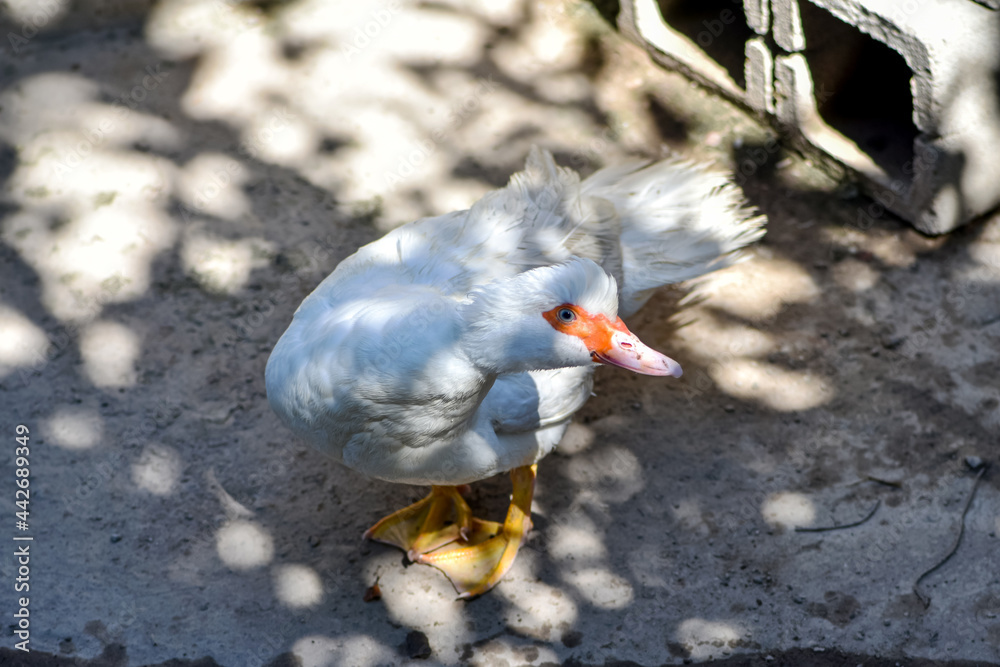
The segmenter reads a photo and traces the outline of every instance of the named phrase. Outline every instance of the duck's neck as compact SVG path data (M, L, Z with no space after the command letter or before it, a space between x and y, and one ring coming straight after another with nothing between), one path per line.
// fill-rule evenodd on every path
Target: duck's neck
M487 375L494 376L552 368L552 331L550 325L540 316L544 309L530 280L530 272L491 283L478 290L473 299L459 307L459 319L461 330L459 337L459 348L477 369ZM537 318L530 315L537 310Z
M515 318L494 317L485 322L471 321L465 329L460 340L460 347L466 357L478 371L491 378L502 375L542 369L548 367L544 360L548 352L547 341L540 341L525 331Z

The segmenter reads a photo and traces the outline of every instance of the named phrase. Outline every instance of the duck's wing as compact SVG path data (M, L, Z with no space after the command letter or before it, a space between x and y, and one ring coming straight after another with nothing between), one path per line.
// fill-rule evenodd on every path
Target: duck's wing
M328 279L340 291L346 289L353 294L368 293L390 284L419 284L432 287L444 295L462 299L475 287L534 268L565 262L574 256L592 259L620 280L622 276L622 255L619 242L620 227L614 206L607 200L580 196L580 178L574 171L557 166L548 151L533 148L528 157L525 169L513 175L506 187L488 193L467 210L421 219L396 229L344 261Z
M344 261L327 280L330 284L357 297L393 284L418 284L433 288L443 296L462 299L475 287L540 266L562 263L575 255L595 261L619 281L621 315L635 313L657 287L694 278L737 261L740 249L762 237L764 218L746 206L741 190L722 173L685 161L671 159L651 164L639 162L603 169L581 182L575 171L558 166L549 152L533 146L524 170L513 175L506 187L488 193L469 209L419 220L396 229Z
M762 237L765 219L747 206L741 190L723 173L684 160L670 159L651 164L636 162L600 170L582 182L574 170L558 166L549 152L533 146L524 170L513 175L506 187L488 193L468 210L417 221L398 229L370 247L372 253L395 263L401 279L433 286L460 299L477 286L534 268L563 262L575 255L595 261L617 280L620 293L620 313L625 316L637 311L656 287L688 280L738 261L740 249Z
M619 220L623 278L620 282L621 295L619 310L623 317L633 313L644 304L655 288L692 279L729 265L740 259L739 250L763 236L765 218L755 213L746 203L741 191L725 174L683 160L670 159L652 164L636 163L602 169L581 183L581 199L595 198L612 203Z
M558 444L573 414L582 407L591 395L594 367L575 367L507 375L498 377L481 406L481 412L489 418L489 423L498 440L499 469L507 469L536 462L551 452Z
M512 176L506 188L496 193L499 199L530 202L530 213L520 231L521 235L518 248L523 260L532 264L529 268L564 261L572 256L589 259L597 263L618 280L622 279L622 255L619 240L622 231L618 214L612 202L599 197L583 195L579 176L575 171L557 165L551 153L536 146L530 150L524 170Z
M542 428L568 420L589 398L592 389L594 366L587 366L528 372L502 376L498 378L483 401L482 408L489 417L495 432L499 435L510 435Z

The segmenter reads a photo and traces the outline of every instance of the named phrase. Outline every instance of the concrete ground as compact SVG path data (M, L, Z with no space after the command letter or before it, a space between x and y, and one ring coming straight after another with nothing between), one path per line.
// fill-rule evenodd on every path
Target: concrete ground
M4 637L0 665L179 665L652 665L721 660L727 665L1000 664L1000 219L988 219L944 238L924 238L780 146L753 119L646 61L587 5L568 1L396 4L166 0L122 4L90 23L51 0L40 4L8 2L0 84L0 390L7 538L30 536L30 593L12 591L20 567L11 545L2 550ZM463 208L518 169L533 142L584 173L635 155L654 157L673 151L735 170L751 201L770 217L768 235L745 263L707 278L687 302L681 289L665 290L629 324L644 340L684 364L683 380L663 380L606 368L565 443L539 467L534 532L509 576L491 594L464 604L436 569L405 565L399 551L359 541L364 528L424 490L367 480L308 449L283 429L264 399L263 364L298 303L340 260L392 227L422 215ZM15 428L29 428L30 505L29 530L15 529ZM507 479L475 484L469 502L482 514L500 518L507 503ZM913 591L916 580L951 550L982 463L989 464L965 516L962 542L950 560L919 583L927 608ZM30 655L15 650L20 595L30 595ZM859 521L876 508L869 521L839 531L797 532ZM382 599L365 602L366 589L378 583ZM32 10L51 9L34 32Z

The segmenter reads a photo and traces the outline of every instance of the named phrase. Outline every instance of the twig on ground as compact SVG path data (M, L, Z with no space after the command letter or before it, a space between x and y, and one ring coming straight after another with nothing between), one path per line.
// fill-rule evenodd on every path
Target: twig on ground
M880 506L881 501L877 500L874 506L866 516L859 520L848 524L837 525L821 527L795 527L795 532L824 532L850 528L858 526L866 522L872 518Z
M898 489L903 489L903 482L901 481L888 480L871 475L866 475L846 485L848 486L856 486L868 482L872 482Z
M869 481L888 486L899 489L903 487L902 482L888 480L869 475L865 475L865 479Z
M980 463L980 467L968 496L960 518L960 527L953 545L946 555L938 562L919 576L914 583L912 588L913 592L923 605L925 609L929 607L931 598L922 594L919 589L921 581L944 565L956 552L959 546L963 536L965 527L965 518L968 511L975 496L978 485L981 479L988 468L988 464Z

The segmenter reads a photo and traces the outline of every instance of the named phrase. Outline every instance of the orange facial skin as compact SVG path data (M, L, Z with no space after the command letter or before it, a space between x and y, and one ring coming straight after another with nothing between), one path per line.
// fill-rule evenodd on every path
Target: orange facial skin
M602 314L595 315L573 304L563 304L549 311L542 313L543 317L558 331L580 338L591 352L591 357L596 361L600 361L599 355L608 353L612 348L612 336L616 330L630 336L632 335L622 320L618 317L614 323L606 316ZM566 322L559 318L559 312L565 309L571 311L575 316L572 322Z
M591 360L597 363L608 364L646 375L682 377L682 370L679 363L647 346L630 332L622 320L618 317L613 322L603 314L593 314L573 304L564 304L546 312L542 315L556 331L577 337L583 341L590 353Z

